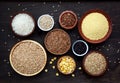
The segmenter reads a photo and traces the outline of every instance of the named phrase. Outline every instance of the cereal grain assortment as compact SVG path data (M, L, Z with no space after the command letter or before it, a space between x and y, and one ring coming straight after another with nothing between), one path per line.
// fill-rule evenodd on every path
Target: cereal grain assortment
M98 44L105 41L110 35L112 31L111 22L111 21L108 15L104 12L100 10L91 10L87 12L79 19L78 18L77 14L73 11L69 10L65 10L59 14L59 19L56 21L54 16L47 14L40 15L40 16L37 21L37 23L35 23L34 16L30 15L30 14L25 12L21 12L13 16L11 24L12 29L15 34L25 38L24 39L24 40L19 42L15 45L13 46L11 51L10 52L10 63L13 69L19 74L25 76L33 76L41 72L42 72L43 69L46 73L49 72L49 69L45 68L46 64L50 64L49 65L55 72L56 68L58 71L54 74L58 77L61 75L71 75L71 77L76 77L76 74L74 73L77 69L80 71L83 69L88 75L93 76L100 76L104 74L106 70L108 65L107 62L107 58L103 54L98 51L91 51L91 49L88 44L89 42L92 46L94 44ZM39 28L41 32L45 32L46 34L43 41L44 41L44 45L43 46L38 42L34 40L30 40L25 37L28 36L35 33L33 33L35 28ZM83 40L77 40L73 41L68 33L68 31L76 29L74 28L78 28L78 31ZM82 63L83 62L82 66L76 63L76 61L78 57L83 59ZM49 57L48 53L54 56L51 60L47 62L47 57ZM58 22L60 26L56 28L55 22ZM71 51L71 49L73 53L69 56L68 51ZM79 65L78 69L77 65ZM37 24L38 26L35 25Z

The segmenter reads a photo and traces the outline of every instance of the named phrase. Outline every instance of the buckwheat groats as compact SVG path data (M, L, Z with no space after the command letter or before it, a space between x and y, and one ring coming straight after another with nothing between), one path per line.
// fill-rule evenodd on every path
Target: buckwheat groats
M10 53L10 57L9 60L10 58L10 63L13 69L19 74L25 76L32 76L37 74L41 72L45 66L46 65L47 57L46 53L43 47L41 46L43 45L41 45L35 41L31 40L25 40L20 42L19 42L15 45L13 47Z
M80 18L82 19L80 20L78 28L79 28L79 32L80 34L83 38L84 39L89 42L92 43L100 43L104 41L110 36L112 28L111 29L112 25L111 21L108 15L104 12L100 10L91 10L89 11L83 15L84 16Z
M61 29L53 29L52 31L48 32L45 38L44 43L47 50L51 53L55 55L60 55L65 54L70 48L71 44L70 35L69 37L68 33Z
M74 59L72 57L68 56L63 56L58 60L57 65L57 67L60 72L66 75L73 73L76 67L76 63Z
M94 51L89 53L87 53L89 54L85 56L83 60L83 67L86 72L87 73L92 76L99 76L103 74L106 70L107 66L107 62L105 56L102 54L98 52Z

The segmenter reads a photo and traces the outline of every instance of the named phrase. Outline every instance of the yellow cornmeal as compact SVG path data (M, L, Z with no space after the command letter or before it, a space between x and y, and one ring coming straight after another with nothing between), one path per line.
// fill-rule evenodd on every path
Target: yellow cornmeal
M82 31L85 37L86 37L91 40L98 40L104 38L107 33L109 28L109 24L107 19L103 14L99 13L95 12L97 13L93 13L89 14L83 19L82 24Z

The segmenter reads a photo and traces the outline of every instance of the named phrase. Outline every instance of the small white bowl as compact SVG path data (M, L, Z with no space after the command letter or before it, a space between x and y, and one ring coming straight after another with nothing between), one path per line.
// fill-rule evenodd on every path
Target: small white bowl
M74 42L72 46L72 50L75 55L78 56L83 56L87 54L89 48L87 43L85 41L81 40L78 40ZM79 54L75 52L74 47L76 43L77 43L80 42L84 43L84 44L86 47L86 49L84 53L83 54Z
M43 14L45 15L41 15L38 19L37 24L40 30L41 29L43 31L47 31L51 30L54 26L54 20L52 16L48 14ZM40 22L41 18L45 17L45 16L50 18L52 20L51 27L48 28L44 27L46 28L41 27ZM45 21L48 22L46 21L47 19L43 22L45 23Z

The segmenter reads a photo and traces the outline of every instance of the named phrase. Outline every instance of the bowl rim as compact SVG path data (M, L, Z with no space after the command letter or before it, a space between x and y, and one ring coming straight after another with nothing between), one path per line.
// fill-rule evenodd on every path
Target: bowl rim
M82 37L83 39L90 43L95 44L101 43L105 41L107 39L108 39L112 31L112 22L110 18L107 13L106 14L103 10L97 9L93 9L91 10L90 10L85 13L84 14L79 21L78 25L78 29L79 33ZM85 36L82 31L81 27L83 19L89 14L94 13L96 12L99 13L105 16L109 24L109 28L107 33L102 39L96 40L91 40L86 37Z

